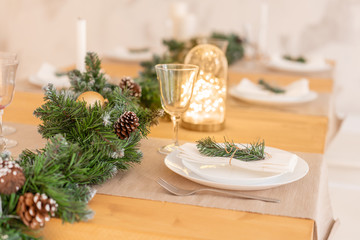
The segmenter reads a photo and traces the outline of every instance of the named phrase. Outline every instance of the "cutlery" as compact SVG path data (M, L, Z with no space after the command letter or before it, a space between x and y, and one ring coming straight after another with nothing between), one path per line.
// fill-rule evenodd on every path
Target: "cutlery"
M237 197L244 199L249 199L262 201L269 202L278 203L281 201L277 199L263 197L259 196L250 195L236 192L229 191L216 189L212 188L201 188L192 190L188 190L180 188L177 187L169 183L160 177L157 181L158 184L171 193L178 196L187 196L195 194L199 192L203 192L204 191L220 193L229 195Z

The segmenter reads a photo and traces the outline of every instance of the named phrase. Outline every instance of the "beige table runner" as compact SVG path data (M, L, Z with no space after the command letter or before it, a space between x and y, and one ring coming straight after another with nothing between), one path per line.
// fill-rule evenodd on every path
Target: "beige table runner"
M250 193L267 197L277 198L281 200L280 204L269 203L251 200L246 200L210 193L206 193L197 195L182 197L171 195L163 189L156 183L156 179L161 177L176 185L186 188L193 188L202 186L192 182L174 173L165 166L163 162L165 156L157 152L158 147L170 142L168 140L151 138L147 140L142 141L141 149L144 155L141 165L137 165L128 171L121 173L103 185L97 187L98 193L109 194L119 196L139 198L195 205L206 207L210 207L237 210L267 214L313 219L316 224L316 235L318 239L326 239L327 236L334 222L328 192L326 167L320 154L299 153L297 154L308 162L310 170L307 176L301 180L291 184L267 190L255 191Z
M200 187L201 186L181 177L166 168L163 162L165 156L157 153L157 148L170 142L170 140L152 138L141 142L141 150L145 154L141 164L135 166L128 171L122 172L106 183L97 187L99 193L111 195L155 200L172 202L202 206L245 211L265 214L286 216L311 219L315 220L316 228L316 239L326 239L334 222L328 193L327 178L327 169L322 159L322 155L305 153L299 153L297 154L308 162L310 170L306 177L294 183L268 190L256 191L250 193L267 197L277 198L281 200L280 204L268 203L251 200L246 200L220 195L207 193L191 196L183 197L173 196L160 187L156 182L157 178L161 177L176 185L186 188ZM19 143L17 147L10 149L15 156L26 148L30 149L34 149L43 147L46 141L38 134L36 126L10 123L9 125L16 127L18 132L7 137L17 140Z

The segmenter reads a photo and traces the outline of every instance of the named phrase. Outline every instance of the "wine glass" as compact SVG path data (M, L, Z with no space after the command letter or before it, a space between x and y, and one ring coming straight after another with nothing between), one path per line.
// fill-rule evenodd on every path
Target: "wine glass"
M3 60L14 61L17 59L17 55L16 53L4 52L0 52L0 60L3 61ZM2 132L4 136L6 136L16 132L16 128L7 125L3 125L2 128ZM5 138L6 142L7 148L9 148L13 147L17 145L17 141L10 139Z
M155 68L160 85L161 101L163 109L170 115L173 123L174 131L174 143L164 146L159 149L159 152L163 154L168 154L177 149L179 145L178 140L178 129L181 115L188 109L193 90L194 82L196 81L199 69L199 67L195 65L187 64L157 64Z
M18 63L18 61L16 60L4 58L0 58L0 150L1 152L5 150L7 142L3 135L2 130L2 115L5 107L6 107L10 104L12 100L15 87L15 80Z

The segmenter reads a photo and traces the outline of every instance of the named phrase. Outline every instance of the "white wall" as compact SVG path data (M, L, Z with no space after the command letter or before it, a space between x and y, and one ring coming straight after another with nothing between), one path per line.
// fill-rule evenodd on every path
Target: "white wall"
M27 76L37 70L43 61L48 61L58 66L68 65L75 62L75 23L77 17L86 18L88 25L88 48L101 53L118 45L131 46L139 46L148 45L154 47L160 44L160 40L165 34L165 22L169 15L168 11L172 1L165 0L19 0L0 0L0 50L18 52L22 64L18 75L22 77ZM198 32L205 33L213 30L241 32L245 23L252 24L255 36L259 18L259 6L262 0L188 0L190 10L197 15L200 27ZM327 0L306 0L302 1L294 0L269 0L269 32L268 45L270 50L276 50L279 46L279 38L284 35L295 37L309 24L319 22Z

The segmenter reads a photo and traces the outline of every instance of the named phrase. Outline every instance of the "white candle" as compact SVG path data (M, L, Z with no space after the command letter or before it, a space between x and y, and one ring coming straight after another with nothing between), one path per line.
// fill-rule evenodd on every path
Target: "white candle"
M268 5L267 3L263 3L261 4L260 13L260 19L258 45L259 50L260 54L265 54L267 49L267 36L268 18Z
M76 62L76 67L80 72L84 72L85 71L85 67L86 47L86 21L85 19L81 19L79 18L77 22L77 43Z

